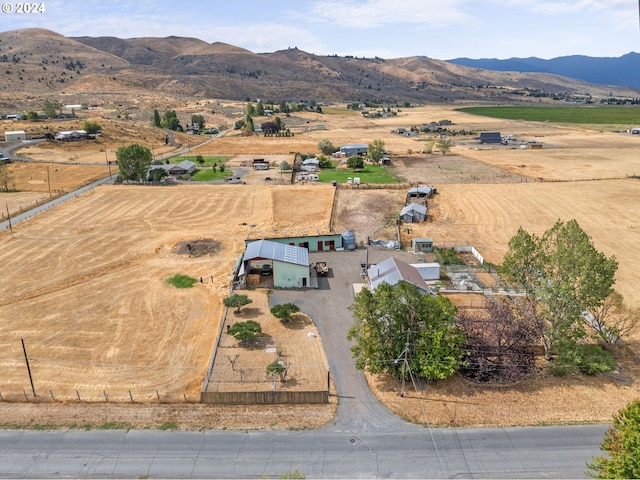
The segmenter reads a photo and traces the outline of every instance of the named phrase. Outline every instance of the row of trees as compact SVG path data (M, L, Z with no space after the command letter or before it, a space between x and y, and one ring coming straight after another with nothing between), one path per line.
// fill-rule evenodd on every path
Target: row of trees
M464 310L458 311L446 298L423 295L411 284L400 282L395 288L383 283L372 292L365 289L358 294L352 307L355 322L349 331L349 339L354 342L352 349L357 368L366 369L374 373L389 373L401 379L413 374L431 380L445 378L459 370L464 374L479 381L512 381L527 375L535 368L535 348L542 345L552 373L558 375L574 373L594 374L614 369L616 363L608 348L635 325L638 313L624 308L621 296L613 291L614 276L617 269L616 259L598 252L585 232L573 220L566 223L559 221L539 238L521 229L510 241L503 265L498 269L503 278L524 288L525 296L502 299L487 299L487 309L480 314Z

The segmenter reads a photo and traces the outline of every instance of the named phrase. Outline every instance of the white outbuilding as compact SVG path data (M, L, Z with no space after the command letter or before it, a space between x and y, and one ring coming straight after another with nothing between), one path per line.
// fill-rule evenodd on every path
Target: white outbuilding
M26 132L24 131L6 131L5 134L5 141L9 142L16 141L24 141L27 139Z

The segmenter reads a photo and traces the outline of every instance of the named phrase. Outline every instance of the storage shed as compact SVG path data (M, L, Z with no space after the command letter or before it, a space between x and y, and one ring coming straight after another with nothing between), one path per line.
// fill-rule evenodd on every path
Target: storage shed
M26 136L26 132L24 131L6 131L5 134L5 141L9 142L14 141L23 141L27 139Z
M422 238L416 238L412 239L412 247L415 252L433 252L434 248L432 239L427 237Z
M420 274L422 278L426 281L436 281L440 279L440 263L423 263L411 264Z
M412 187L408 192L407 196L410 198L429 198L436 193L436 187L430 186L419 186L417 187Z
M258 240L247 244L240 274L248 272L256 266L272 265L273 285L277 288L301 288L310 286L310 268L308 249L300 247L267 240Z
M427 207L423 205L412 203L412 204L405 206L402 210L400 214L400 221L407 223L415 223L425 221L427 217Z

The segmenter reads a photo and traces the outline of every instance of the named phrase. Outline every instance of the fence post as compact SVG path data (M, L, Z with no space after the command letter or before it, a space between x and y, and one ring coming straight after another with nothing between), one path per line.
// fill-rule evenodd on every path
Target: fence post
M105 400L106 402L110 401L108 399L108 395L106 391L107 390L103 390L104 398L105 396Z
M53 401L55 401L55 399L51 389L49 390L50 392L50 394Z
M27 402L29 401L28 398L28 397L24 388L23 389L23 393Z
M132 404L134 401L132 395L131 390L129 390L129 394Z
M81 398L78 390L76 388L76 394L79 402L80 400L81 402Z

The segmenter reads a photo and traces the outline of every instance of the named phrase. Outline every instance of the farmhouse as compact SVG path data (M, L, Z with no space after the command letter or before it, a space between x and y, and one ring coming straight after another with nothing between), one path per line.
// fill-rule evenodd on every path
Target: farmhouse
M259 271L263 273L269 273L273 275L273 286L277 288L301 288L310 286L310 268L308 249L301 247L290 245L268 240L258 240L247 244L240 271L238 276L243 276L246 272Z
M479 137L476 138L480 144L502 144L503 140L500 132L482 132Z
M64 142L87 140L87 132L84 130L74 130L72 131L62 131L55 134L54 139L58 141L66 141Z
M346 157L357 156L363 156L367 154L368 150L368 146L365 144L346 144L340 146L340 153Z
M196 167L195 163L185 160L178 164L171 164L151 165L150 170L158 169L162 169L166 171L168 175L173 176L190 175L195 171Z
M433 252L434 248L432 239L427 237L421 238L412 238L412 247L415 252Z
M370 267L367 271L367 275L369 282L369 288L373 291L379 284L384 283L395 286L401 281L407 282L417 287L421 293L429 293L429 288L417 269L413 266L392 257L391 257L378 264Z
M400 214L400 221L407 223L413 223L425 221L427 216L427 207L423 205L412 203L412 204L405 206L402 210Z
M269 168L269 164L266 160L262 158L257 158L259 159L253 159L252 165L254 170L268 170Z
M5 134L5 141L9 142L14 141L22 141L27 139L26 136L26 132L24 131L6 131Z
M315 172L319 169L319 165L320 161L315 158L307 158L309 159L305 159L302 163L301 170L308 172Z

